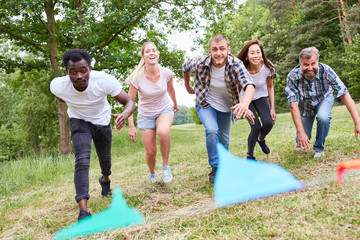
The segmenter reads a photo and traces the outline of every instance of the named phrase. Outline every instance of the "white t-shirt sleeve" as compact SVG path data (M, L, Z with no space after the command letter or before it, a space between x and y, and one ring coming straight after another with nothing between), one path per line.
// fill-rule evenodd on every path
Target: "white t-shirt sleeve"
M59 96L57 94L56 88L57 89L56 79L55 79L51 81L50 86L50 90L55 96Z
M65 76L61 77L58 77L53 79L50 84L50 90L56 97L61 98L62 98L64 91L64 84L66 84L66 81L63 80L67 77ZM68 81L70 81L69 79Z
M106 93L106 94L110 94L113 97L117 96L122 90L122 87L118 80L114 77L110 75L107 74L107 76L104 82L104 89Z

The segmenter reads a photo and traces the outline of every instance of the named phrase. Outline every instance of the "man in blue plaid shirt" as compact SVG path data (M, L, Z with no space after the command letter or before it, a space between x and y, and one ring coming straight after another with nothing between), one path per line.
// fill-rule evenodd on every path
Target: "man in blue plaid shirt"
M302 50L299 55L299 65L294 68L287 76L287 85L285 89L293 120L297 130L297 135L296 139L297 143L296 150L310 150L310 143L312 127L316 115L317 125L316 139L313 148L315 152L314 158L318 158L324 156L324 144L330 128L331 113L334 102L334 98L333 93L335 93L338 103L341 99L345 104L353 119L355 127L355 135L357 139L360 129L360 118L355 103L351 97L346 87L330 66L318 62L319 58L319 51L314 47L310 47Z
M218 158L216 144L220 141L228 150L229 144L229 137L231 122L232 110L236 118L246 117L253 123L253 117L252 113L248 108L255 91L254 84L250 76L242 62L230 53L229 41L226 36L219 34L214 36L210 40L209 55L200 57L194 58L182 65L183 76L185 83L186 90L191 94L196 94L196 109L200 119L205 127L207 152L209 163L212 168L209 178L210 183L214 183L216 173L218 164ZM239 94L239 88L243 88L246 92L240 104ZM194 86L190 86L190 77L191 73L195 73Z

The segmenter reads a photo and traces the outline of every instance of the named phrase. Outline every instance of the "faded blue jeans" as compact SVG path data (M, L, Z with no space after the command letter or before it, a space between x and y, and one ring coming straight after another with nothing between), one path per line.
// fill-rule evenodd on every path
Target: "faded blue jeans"
M96 125L81 119L72 118L70 119L71 137L73 143L75 154L75 163L74 180L76 192L75 200L78 202L83 199L90 199L89 190L89 173L91 150L91 142L93 140L99 160L102 176L109 176L111 173L111 155L112 133L110 124L105 126L101 125Z
M206 108L201 107L196 104L196 110L200 119L203 124L205 128L206 140L206 145L209 163L211 167L218 167L219 159L218 161L217 147L216 145L219 141L227 150L229 147L229 138L231 123L232 111L226 112L221 112L217 110L210 106Z
M332 94L330 94L330 95L323 99L319 105L317 107L316 111L317 129L316 134L316 138L315 142L313 146L314 151L319 152L323 151L324 149L325 140L328 134L330 128L331 114L334 102L334 98ZM315 115L314 117L301 117L302 122L305 132L307 135L309 139L311 139L311 135L313 124L315 119ZM296 137L296 143L297 141L297 135Z

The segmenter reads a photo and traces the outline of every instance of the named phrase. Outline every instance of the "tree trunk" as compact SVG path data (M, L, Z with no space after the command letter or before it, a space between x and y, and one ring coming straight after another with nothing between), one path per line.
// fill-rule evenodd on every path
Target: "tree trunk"
M336 0L337 12L338 10L339 25L340 29L343 43L344 43L345 46L346 42L346 41L344 37L344 33L342 25L342 18L341 11L339 7L339 3L338 0Z
M293 1L291 0L290 1L292 8L295 19L297 17L296 12Z
M56 37L55 13L54 9L55 5L54 0L48 0L45 4L46 11L48 24L47 27L49 39L49 43L50 51L49 56L53 70L56 76L61 76L61 72L58 59L58 45ZM69 120L67 114L67 109L65 103L57 99L58 111L58 116L60 132L59 143L59 149L60 153L65 154L69 154L72 152L71 143L70 133Z
M340 0L342 10L343 20L345 27L346 35L348 42L349 45L353 44L352 43L352 38L350 34L350 30L349 26L347 22L346 13L344 0Z
M34 150L36 155L39 155L39 149L38 142L35 136L34 143Z

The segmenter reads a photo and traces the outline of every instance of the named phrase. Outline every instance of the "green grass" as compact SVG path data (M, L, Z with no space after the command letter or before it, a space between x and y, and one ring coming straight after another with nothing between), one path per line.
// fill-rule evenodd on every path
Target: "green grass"
M150 186L147 179L148 171L145 161L144 149L140 135L135 143L129 141L126 128L113 134L113 150L112 187L119 186L128 204L138 210L146 217L147 221L142 225L91 236L85 239L360 239L360 174L355 171L346 175L343 185L338 187L335 183L335 167L340 162L359 157L360 149L359 140L355 139L353 122L345 106L338 106L333 109L331 128L326 143L326 157L314 161L312 152L295 152L295 129L290 114L279 114L275 126L267 138L267 142L272 151L270 155L263 155L257 145L254 155L260 160L282 165L307 186L303 191L288 193L248 202L224 208L216 208L213 202L213 186L207 182L210 169L207 159L204 130L203 126L189 125L173 126L171 133L172 143L170 162L174 178L170 184L159 182ZM56 231L74 222L77 218L78 208L74 199L75 193L73 181L74 156L45 155L26 158L10 162L0 162L0 239L50 239ZM90 177L90 194L89 209L93 214L109 207L111 199L100 198L100 187L97 181L101 170L94 150L92 154ZM247 137L251 128L245 120L239 120L232 127L230 137L230 151L237 156L245 157L247 149ZM161 180L161 156L158 152L156 169Z

